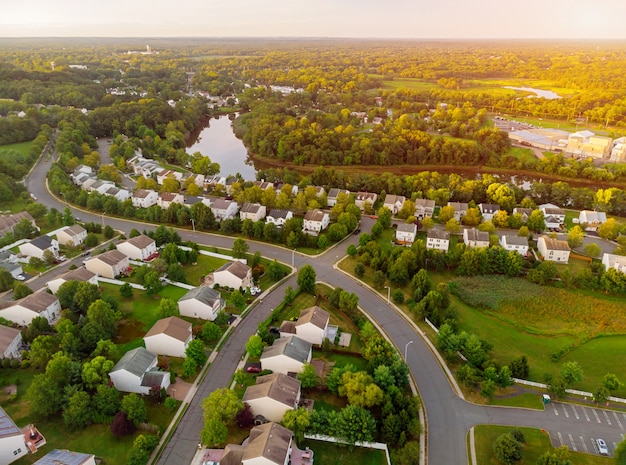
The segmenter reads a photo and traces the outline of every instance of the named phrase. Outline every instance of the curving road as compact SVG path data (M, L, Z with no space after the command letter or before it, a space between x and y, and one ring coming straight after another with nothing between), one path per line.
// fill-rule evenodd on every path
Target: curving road
M427 453L429 463L438 465L467 464L466 436L471 427L480 424L498 424L526 426L545 429L550 433L554 446L565 444L573 450L594 453L593 438L603 437L612 451L626 430L626 415L622 413L558 403L550 405L543 411L498 407L481 406L469 403L458 397L435 354L419 329L409 323L377 293L334 268L336 261L345 255L348 245L357 243L357 238L353 235L344 242L316 258L295 254L295 266L299 267L308 263L315 268L318 280L331 283L359 296L359 304L366 313L382 327L401 353L407 348L407 364L416 383L426 412L428 444ZM282 299L286 286L295 287L295 280L291 278L265 297L262 301L238 326L209 369L188 409L177 428L158 463L190 463L196 451L203 423L200 401L213 390L227 385L241 357L246 340L255 332L257 326ZM49 194L45 187L45 176L51 162L42 160L31 173L25 183L44 205L61 209L66 206ZM178 229L182 239L231 249L233 238ZM249 241L251 252L259 250L263 256L286 263L292 263L292 251L272 245ZM106 217L106 222L116 229L129 232L131 228L154 229L153 225ZM84 221L100 221L102 216L73 209ZM363 218L362 230L368 231L373 223L371 219ZM49 277L38 278L45 282Z

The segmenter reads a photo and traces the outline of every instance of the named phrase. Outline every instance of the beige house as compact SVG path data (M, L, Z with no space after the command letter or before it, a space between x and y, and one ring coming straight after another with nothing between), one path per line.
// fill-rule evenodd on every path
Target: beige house
M537 240L537 248L542 257L547 261L551 261L561 263L568 263L570 252L570 248L567 241L549 238L550 237L542 236Z
M60 245L71 246L76 247L82 245L87 236L87 230L81 226L76 224L65 229L57 233L57 240Z
M490 244L489 233L484 231L480 231L475 228L466 228L463 232L463 241L465 245L469 248L476 247L488 247Z
M528 252L529 246L528 242L528 238L521 236L508 235L504 235L500 237L499 243L505 250L510 251L517 251L520 255L525 256Z
M414 214L417 219L431 218L433 216L435 207L435 201L428 199L416 199L414 203L415 205L415 214Z
M55 449L50 452L32 465L96 465L95 456L92 454L81 453L72 451Z
M42 235L28 242L22 244L17 247L23 256L30 258L35 257L40 259L44 259L44 254L48 249L55 257L59 257L59 242L47 235Z
M427 232L427 237L426 248L429 249L440 250L444 252L448 251L450 239L450 235L449 232L432 229Z
M95 285L98 285L97 275L89 271L85 267L82 267L71 270L57 278L47 282L47 286L50 291L54 294L56 294L58 290L64 283L69 281L88 282Z
M158 355L164 355L183 358L186 356L185 352L193 337L191 324L180 318L172 316L157 321L144 337L144 342L147 350Z
M17 301L8 302L5 307L0 309L0 317L17 324L21 326L29 326L35 317L45 317L51 325L55 324L59 318L61 311L61 306L57 297L42 290Z
M21 352L20 348L22 343L22 338L21 331L18 329L10 327L4 325L0 325L0 358L17 359L21 359Z
M299 373L303 370L304 364L310 362L312 354L312 344L296 336L289 336L276 339L271 346L265 347L262 355L260 359L262 369L267 369L277 373L289 374L290 373Z
M319 209L313 209L306 212L303 223L303 227L302 231L307 234L318 235L322 231L328 227L330 223L330 217L328 213L326 213Z
M129 271L129 258L124 254L116 249L115 249L85 260L84 264L87 270L100 276L112 279Z
M109 374L111 380L118 391L125 392L132 392L146 395L150 393L151 389L157 387L160 389L169 387L170 381L170 373L158 371L157 365L158 359L156 355L142 347L127 351Z
M130 259L141 261L144 260L149 260L155 258L158 254L155 240L146 235L142 234L141 235L133 237L116 245L116 249L124 254Z
M0 215L0 238L13 231L15 226L22 221L26 219L30 222L30 224L38 230L33 217L27 212L22 212L8 215Z
M227 444L223 454L219 462L220 465L289 465L292 449L292 432L277 423L270 422L252 428L248 440L244 441L244 445Z
M223 307L224 303L219 292L207 286L201 286L189 290L185 295L178 300L178 307L181 316L185 316L193 318L198 318L206 320L214 321Z
M258 203L253 203L245 202L239 212L241 220L249 219L255 222L262 220L266 217L266 206L262 205Z
M250 267L239 261L235 261L227 263L209 275L209 282L212 278L213 285L217 284L222 287L228 287L236 289L246 289L252 286L252 271Z
M256 381L256 385L247 387L242 400L249 405L254 415L261 415L268 421L281 422L286 412L297 408L300 399L301 389L301 383L296 379L285 375L281 373L274 373L267 375L258 377Z
M415 240L417 232L417 226L413 223L401 223L397 225L396 233L395 234L397 242L400 244L408 245L408 246L412 245Z

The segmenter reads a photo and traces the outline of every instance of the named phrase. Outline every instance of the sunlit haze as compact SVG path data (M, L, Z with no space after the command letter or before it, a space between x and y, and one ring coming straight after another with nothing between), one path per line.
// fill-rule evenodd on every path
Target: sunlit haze
M626 1L622 0L546 0L503 1L487 0L443 0L439 1L411 0L376 1L370 0L317 0L313 1L259 0L179 0L170 2L141 0L96 2L87 0L25 0L14 2L4 2L0 19L0 37L234 37L348 37L413 38L510 38L625 39Z

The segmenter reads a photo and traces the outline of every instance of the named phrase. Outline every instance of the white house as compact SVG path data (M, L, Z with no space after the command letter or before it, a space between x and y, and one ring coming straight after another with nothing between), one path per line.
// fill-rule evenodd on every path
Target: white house
M417 231L417 226L413 223L399 223L397 227L395 235L398 243L411 246L415 240Z
M492 220L494 216L500 209L499 205L495 204L481 203L478 206L481 213L485 221L490 220Z
M52 252L56 258L59 256L59 242L47 235L42 235L28 242L22 244L17 247L22 255L30 258L35 257L42 259L45 251L48 250Z
M157 365L158 361L158 356L141 347L126 352L109 374L111 380L118 391L127 392L132 392L142 394L149 394L152 388L165 389L170 385L170 373L158 371Z
M28 326L35 317L45 317L51 325L55 324L60 316L61 310L61 306L57 297L43 290L38 292L31 294L21 300L8 302L5 307L0 309L0 317L17 324L21 326Z
M219 198L211 202L211 209L217 221L220 221L224 219L233 219L237 213L239 208L237 202L230 200Z
M183 296L178 301L178 306L181 316L185 316L193 318L198 318L206 320L214 321L223 307L224 303L219 292L207 286L201 286L191 289Z
M158 355L164 355L183 358L186 356L185 352L189 344L193 338L191 323L174 316L170 317L164 318L157 321L144 337L144 342L147 350Z
M336 205L339 195L342 194L349 196L351 192L345 189L331 188L328 193L327 198L327 205L330 207Z
M245 441L243 445L235 444L227 444L219 463L223 465L288 465L291 461L292 448L297 446L292 444L292 432L279 424L274 422L270 422L261 425L255 426L251 429L249 438ZM300 462L303 464L313 462Z
M245 392L242 400L249 405L254 415L262 415L266 420L278 422L282 421L286 412L296 409L300 400L301 390L301 383L296 379L280 373L275 373L263 376L259 376L256 380L256 384L247 388Z
M67 245L76 247L82 245L87 236L87 232L85 228L77 224L74 225L62 230L57 233L57 240L60 245Z
M326 213L319 209L313 209L306 212L303 223L303 227L302 231L307 234L316 235L322 231L327 228L330 222L330 217L328 213Z
M448 204L446 205L453 207L454 211L454 217L457 221L461 222L462 218L467 214L467 211L469 207L467 203L461 202L448 202Z
M247 202L243 204L243 205L239 213L242 221L248 219L249 219L255 222L262 220L266 217L266 206L262 205L258 203L251 203Z
M264 348L263 353L260 359L262 369L270 370L276 373L281 373L285 374L301 372L305 364L310 362L312 354L312 344L296 336L288 336L274 340L273 344Z
M596 231L601 224L607 221L607 217L605 212L592 211L586 210L582 210L579 215L579 224L583 225L584 224L586 225L585 230L588 231Z
M609 269L613 268L626 274L626 256L615 255L615 254L604 253L602 260L602 264L605 266L605 270L609 270Z
M330 319L330 315L328 312L317 306L313 306L302 310L295 325L296 336L312 344L321 345L323 341L327 336L328 326Z
M33 464L34 465L96 465L95 456L91 454L55 449L50 452Z
M144 189L140 189L135 191L132 197L132 203L135 208L148 208L152 206L157 205L159 197L158 191Z
M275 224L276 226L281 227L285 224L286 221L293 218L293 212L289 210L279 209L271 209L270 213L266 217L266 222Z
M368 204L371 209L378 198L378 194L374 193L366 192L358 192L355 197L355 205L359 207L363 211Z
M129 257L116 249L114 249L88 259L84 261L86 269L97 275L112 279L129 271Z
M565 222L565 210L559 207L552 204L544 204L537 207L543 212L546 223L546 227L556 229ZM548 221L548 217L553 217L554 220ZM548 223L559 225L557 226L549 226Z
M7 465L21 458L30 452L35 453L39 447L43 447L46 443L45 439L34 425L28 425L22 428L18 427L10 416L0 406L0 464Z
M403 205L406 199L404 196L391 194L387 194L384 200L383 206L387 208L391 211L392 215L396 215Z
M165 192L161 192L158 196L157 203L162 209L167 209L171 204L176 203L182 205L184 204L184 197L182 194L178 193Z
M170 178L177 180L179 182L181 182L183 178L183 173L181 172L168 169L164 169L156 173L156 178L158 185L162 185L165 179Z
M234 261L232 262L228 262L208 276L208 280L211 287L216 284L222 287L228 287L236 289L240 288L245 289L252 286L252 271L250 267L238 261Z
M20 348L22 343L22 338L21 331L18 329L10 327L4 325L0 325L0 358L17 359L21 359L21 352Z
M489 233L484 231L480 231L475 228L466 228L463 232L463 241L465 245L469 248L476 247L488 247L490 244Z
M150 260L156 257L158 253L155 240L146 235L142 234L116 244L116 249L125 255L130 259L137 260Z
M47 284L48 289L54 294L56 294L58 290L64 283L69 281L88 282L95 285L98 285L97 275L91 272L84 267L80 267L73 270L71 270L55 279L48 281Z
M10 273L13 278L16 279L23 273L22 265L17 262L17 256L15 256L15 261L11 259L0 259L0 268L1 268Z
M508 251L517 251L520 255L524 256L527 254L529 246L527 238L522 236L510 235L502 235L499 241L501 246Z
M131 192L125 189L114 186L110 186L107 188L101 189L101 193L106 196L111 196L116 198L119 202L123 202L131 198L132 195Z
M525 208L515 207L513 210L513 214L515 214L519 213L521 216L522 222L525 223L529 220L528 219L532 213L533 209L529 208Z
M416 199L414 203L415 205L415 214L414 214L417 219L431 218L433 216L435 207L435 201L428 199Z
M440 250L446 252L448 251L450 239L450 235L449 232L432 229L427 232L427 241L426 245L427 249L431 249Z
M545 236L541 236L537 242L537 247L539 252L544 259L544 260L562 263L568 263L570 252L570 248L567 242L562 240L554 239Z

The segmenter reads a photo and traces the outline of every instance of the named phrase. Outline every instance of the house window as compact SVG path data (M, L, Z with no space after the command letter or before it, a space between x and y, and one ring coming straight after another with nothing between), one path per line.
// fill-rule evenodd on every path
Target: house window
M19 448L12 453L16 456L22 452L21 448Z

